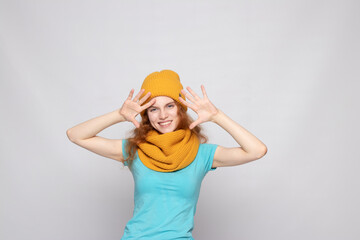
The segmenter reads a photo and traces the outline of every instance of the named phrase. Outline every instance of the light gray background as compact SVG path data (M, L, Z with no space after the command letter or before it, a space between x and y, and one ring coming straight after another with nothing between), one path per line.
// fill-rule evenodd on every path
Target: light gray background
M268 152L262 159L240 166L219 168L206 176L203 182L195 218L194 238L198 240L233 239L260 240L359 239L359 158L358 154L359 132L359 46L359 1L345 1L193 1L19 1L1 0L0 15L1 143L0 182L0 239L9 240L27 239L40 240L119 240L133 209L133 179L128 169L119 162L99 156L70 142L65 130L79 123L120 108L132 87L138 91L144 78L152 72L168 68L178 72L183 83L201 94L200 84L204 84L211 101L226 114L267 144ZM212 143L231 147L238 146L227 132L213 122L202 124ZM110 138L124 138L133 127L132 123L120 123L104 130L98 135ZM197 117L190 108L190 116Z

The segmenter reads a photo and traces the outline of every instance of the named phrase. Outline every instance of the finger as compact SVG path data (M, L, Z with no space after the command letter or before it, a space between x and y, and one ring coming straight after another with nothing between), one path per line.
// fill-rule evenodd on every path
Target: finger
M136 126L134 127L138 128L140 127L140 125L138 121L134 119L133 121L132 119L132 123Z
M139 93L135 96L134 101L136 101L137 102L139 98L145 90L146 89L141 89Z
M200 99L200 97L189 87L187 87L187 89L195 98L196 99Z
M145 96L140 99L139 104L142 105L146 100L147 99L150 97L151 93L152 92L148 92Z
M127 99L130 100L131 100L133 95L134 89L131 89L130 93L129 94Z
M155 98L153 99L146 104L142 106L141 110L142 112L145 108L146 109L152 105L156 102L156 99Z
M199 124L202 122L198 119L197 120L189 125L190 130L194 128Z
M191 107L191 104L183 99L184 98L179 97L179 99L182 103L188 107Z
M179 98L181 102L182 103L191 109L195 112L199 111L198 110L198 109L197 105L193 104L190 103L186 101L181 98Z
M202 92L204 97L207 98L208 98L206 93L204 85L201 85Z
M196 101L194 98L183 89L182 88L181 93L183 93L186 98L192 102L195 103Z

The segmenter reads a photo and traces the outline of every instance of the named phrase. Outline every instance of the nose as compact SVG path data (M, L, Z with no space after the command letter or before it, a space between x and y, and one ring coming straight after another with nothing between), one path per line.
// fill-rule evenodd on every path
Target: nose
M161 110L160 113L160 119L163 119L167 118L168 114L165 110Z

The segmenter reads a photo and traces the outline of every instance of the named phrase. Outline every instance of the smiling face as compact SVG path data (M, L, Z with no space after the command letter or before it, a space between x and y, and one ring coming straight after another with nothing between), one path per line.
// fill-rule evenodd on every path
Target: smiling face
M179 115L178 114L178 108L173 99L169 97L165 96L157 96L159 97L155 97L156 101L153 105L148 108L147 111L148 117L151 124L156 130L162 134L165 133L174 131L177 127L179 123L180 119Z

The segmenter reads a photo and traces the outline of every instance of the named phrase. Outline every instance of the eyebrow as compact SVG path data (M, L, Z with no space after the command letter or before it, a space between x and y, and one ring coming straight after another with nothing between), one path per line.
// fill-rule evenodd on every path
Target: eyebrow
M170 102L164 105L166 105L170 104L175 103L175 101L171 101L173 102ZM151 105L153 106L149 107L150 108L159 108L157 106Z

